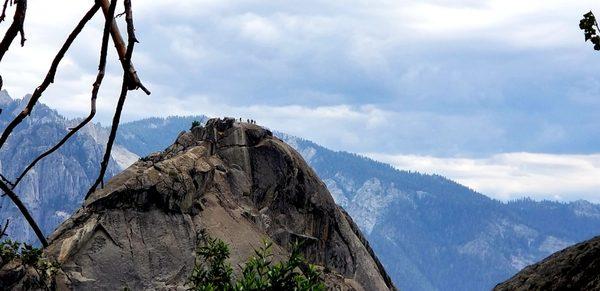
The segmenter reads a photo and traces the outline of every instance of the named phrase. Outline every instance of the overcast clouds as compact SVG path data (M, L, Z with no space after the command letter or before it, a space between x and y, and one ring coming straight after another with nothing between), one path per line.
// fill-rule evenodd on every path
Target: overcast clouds
M600 83L597 77L600 58L584 40L577 26L583 12L600 7L597 1L436 0L422 1L298 1L134 0L139 39L135 59L136 66L146 84L153 92L151 98L135 92L128 100L125 115L127 120L148 116L186 114L232 115L255 119L267 126L312 140L333 149L363 153L410 168L443 173L488 194L503 197L525 194L564 199L591 198L598 184L566 182L551 188L542 177L565 177L563 170L540 173L542 168L518 167L538 180L517 180L505 164L524 165L519 152L541 153L567 160L594 159L599 147ZM72 27L93 1L31 0L26 25L28 40L25 48L13 47L0 66L6 89L14 96L21 96L32 91L42 79L54 54ZM95 75L102 21L97 17L65 60L54 84L42 100L69 116L82 116L88 111L89 90ZM119 67L113 52L112 63L99 101L100 121L109 121L120 84ZM437 162L428 168L416 168L419 164L390 158L401 156L420 157ZM456 160L477 165L466 170L452 168ZM583 167L576 173L594 180L598 174ZM510 186L516 183L524 185L539 184L539 188Z

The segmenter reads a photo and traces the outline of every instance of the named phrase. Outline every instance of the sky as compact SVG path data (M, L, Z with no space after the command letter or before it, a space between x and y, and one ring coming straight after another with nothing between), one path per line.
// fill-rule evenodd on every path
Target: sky
M537 199L568 200L585 199L600 202L600 73L600 54L584 41L577 24L583 13L600 8L598 1L518 0L457 0L307 1L197 0L133 0L138 39L134 62L141 78L154 94L132 93L127 101L124 116L125 121L151 116L188 115L230 116L255 119L260 124L314 141L331 149L360 153L400 168L444 175L492 197L504 200L527 196ZM13 46L0 66L5 87L14 98L31 93L44 77L54 55L68 34L93 1L55 0L30 0L25 28L27 39L26 47ZM68 117L84 116L89 110L90 89L96 74L103 21L99 14L85 30L61 65L55 81L41 100ZM98 121L106 124L111 118L121 79L117 57L111 49L105 87L100 91ZM9 25L2 23L0 33Z

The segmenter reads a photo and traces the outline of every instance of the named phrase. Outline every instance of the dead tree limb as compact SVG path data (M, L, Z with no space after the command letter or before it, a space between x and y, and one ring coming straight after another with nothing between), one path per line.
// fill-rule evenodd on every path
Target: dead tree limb
M94 184L90 188L84 199L86 199L97 189L98 185L103 182L104 176L110 160L110 156L120 121L122 110L129 90L133 90L131 84L136 82L136 80L132 79L132 74L130 74L131 60L135 44L137 40L134 33L135 29L134 26L130 0L124 0L128 37L128 42L125 57L123 60L126 65L123 69L123 79L121 91L113 119L109 136L104 156L102 161L99 175Z
M20 124L25 118L31 114L31 112L43 93L54 80L58 66L66 53L74 41L85 26L98 10L100 5L94 4L91 9L87 12L69 36L55 57L47 74L41 85L36 88L27 105L8 125L0 137L0 148L2 147L16 126ZM23 0L17 3L27 2ZM1 52L1 43L0 45L0 54Z
M53 147L40 155L33 161L26 168L18 177L12 185L11 184L13 190L29 171L40 161L57 150L77 132L92 120L96 113L96 102L99 90L105 75L105 71L109 38L113 15L115 14L116 0L112 0L110 4L108 16L105 21L104 29L101 48L100 57L97 76L92 88L91 99L90 103L91 107L89 115L81 122L76 126L70 129L68 133Z
M17 34L23 31L23 27L25 19L27 7L27 0L16 0L16 7L15 12L11 26L7 30L4 37L0 43L0 62L8 50ZM6 1L4 6L6 8ZM22 45L24 42L22 39Z
M0 16L0 22L3 22L5 20L6 14L6 10L9 3L9 0L5 0L2 11L2 14Z
M141 89L143 91L148 95L152 94L142 83L139 78L135 69L135 68L130 59L126 61L127 46L121 34L116 21L113 16L111 31L111 35L121 62L123 70L124 70L130 74L129 78L133 81L127 86L129 90ZM109 4L109 0L99 0L101 6L105 15L108 13Z
M96 2L92 7L84 16L67 39L55 57L49 71L41 85L37 88L23 111L12 120L1 135L0 140L0 149L2 147L16 126L22 122L31 112L44 91L53 82L59 64L71 45L88 22L96 13L99 9L99 6ZM34 231L44 247L48 245L47 241L38 225L16 193L3 181L0 181L0 188L12 201L17 207ZM25 5L20 7L23 14L22 18L23 20L26 7L26 0L17 0L17 11L15 14L15 21L19 12L19 5ZM10 31L13 26L11 25L4 39L7 39ZM0 53L4 54L7 49L2 51L2 45L0 42ZM18 26L17 32L21 30Z
M104 156L100 166L100 175L87 193L86 198L92 193L103 180L110 158L125 101L129 90L141 89L147 94L151 94L141 82L132 63L133 48L136 41L134 32L133 19L130 0L124 0L128 39L127 46L123 40L114 17L117 0L94 0L94 5L83 17L65 41L56 55L44 80L35 90L24 108L6 127L0 136L0 149L3 147L15 128L29 116L47 88L53 83L59 66L63 58L83 29L101 7L104 11L105 21L100 60L97 77L92 89L90 114L81 122L73 128L54 146L39 156L23 171L14 184L0 174L0 190L4 192L3 196L8 195L35 232L44 247L48 244L38 225L28 211L26 207L13 190L28 172L41 160L56 151L70 138L94 118L96 111L96 101L101 84L104 77L109 39L111 36L118 53L123 70L123 82ZM21 46L26 40L24 30L24 25L27 6L27 0L4 0L3 15L0 15L0 23L3 19L8 5L16 4L13 22L0 42L0 62L18 34L21 34Z
M17 194L11 189L2 181L0 181L0 188L12 201L17 207L34 231L41 243L45 247L49 245L43 233L31 215L26 207L19 198Z

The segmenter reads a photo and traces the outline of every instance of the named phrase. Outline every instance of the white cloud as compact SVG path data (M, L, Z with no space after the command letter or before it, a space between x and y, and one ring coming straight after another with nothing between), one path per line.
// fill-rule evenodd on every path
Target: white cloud
M507 200L519 198L526 196L536 199L544 199L568 201L579 199L600 202L600 154L582 155L560 155L536 153L512 153L498 154L483 158L442 158L427 156L403 155L388 155L373 153L365 154L374 159L394 165L397 169L412 170L432 174L439 174L447 177L489 196L502 200Z
M127 100L124 119L129 120L150 116L198 114L252 118L269 127L313 140L330 148L358 152L398 153L443 156L521 151L589 152L597 148L597 114L595 66L588 66L597 59L588 44L584 44L577 24L582 12L599 7L596 1L532 0L424 0L343 1L339 0L277 1L239 0L134 0L138 36L142 42L136 46L135 64L144 82L154 93L150 97L134 91ZM487 193L507 198L522 194L557 195L565 197L593 196L594 181L587 175L561 173L561 168L578 173L595 173L596 166L586 169L584 165L544 164L535 166L521 155L509 154L482 159L452 159L410 156L397 159L412 169L440 172ZM72 28L93 1L31 0L25 29L29 40L23 49L14 44L0 65L5 87L15 98L31 93L44 77L54 55ZM61 66L55 82L41 100L71 117L88 114L90 89L96 72L102 22L97 16L84 31ZM117 58L111 46L108 73L99 99L97 121L110 121L120 86L121 76ZM587 156L559 156L566 160L589 161ZM563 85L578 78L582 83ZM583 80L582 75L591 75L590 80ZM1 34L8 25L4 23L0 28Z
M264 17L251 13L247 13L236 19L237 24L240 28L242 36L249 39L253 40L257 42L267 44L275 42L280 36L280 32L270 20Z

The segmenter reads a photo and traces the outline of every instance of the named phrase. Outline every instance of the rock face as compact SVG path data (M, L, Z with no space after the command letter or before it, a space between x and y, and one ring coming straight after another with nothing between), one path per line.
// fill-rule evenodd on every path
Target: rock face
M210 119L204 127L194 127L191 132L181 133L174 144L163 152L154 154L142 159L109 181L105 188L94 193L84 202L84 206L58 228L50 238L50 245L44 252L62 265L57 280L57 286L62 289L93 290L98 289L115 290L127 287L134 289L167 289L183 287L193 267L195 247L200 233L207 233L230 244L232 250L231 263L236 266L246 260L265 238L275 242L274 254L279 257L286 255L289 243L300 238L306 242L303 251L309 262L324 267L328 286L340 290L384 290L395 289L388 276L359 230L346 213L337 206L324 185L296 151L259 126L236 122L232 119Z
M527 267L510 279L496 286L495 290L600 290L600 236L575 245L558 252L538 263Z

